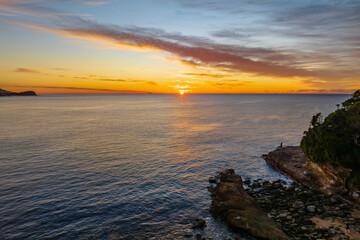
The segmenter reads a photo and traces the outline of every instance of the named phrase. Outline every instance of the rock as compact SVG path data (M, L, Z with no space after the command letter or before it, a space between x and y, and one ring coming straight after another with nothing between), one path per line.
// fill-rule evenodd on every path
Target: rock
M332 195L329 200L330 200L331 203L337 203L338 202L338 198L337 200L336 196Z
M192 237L193 235L193 233L189 231L184 231L180 233L181 236L188 237Z
M231 175L235 174L235 170L233 169L228 169L227 168L226 173Z
M196 239L200 240L202 237L202 235L201 234L197 234L195 235Z
M306 207L306 210L311 213L314 213L316 211L316 207L314 205L310 205Z
M243 183L247 185L248 185L252 182L251 181L249 178L245 178L244 182Z
M282 231L276 223L268 217L266 213L263 212L258 204L246 191L243 187L241 176L228 172L220 174L220 181L216 186L212 200L211 208L210 209L213 215L221 217L224 220L234 229L238 231L244 231L257 238L272 240L287 240L289 239L286 234Z
M217 181L215 177L210 177L209 179L209 183L216 183Z
M351 196L354 198L358 199L360 196L358 192L354 191Z
M301 201L298 200L293 203L293 207L297 209L299 208L303 208L304 207L304 203Z
M346 194L348 191L346 185L346 180L352 170L340 167L336 167L326 164L316 163L308 160L299 146L287 146L287 147L270 152L263 158L277 170L293 180L307 187L321 190L325 193Z
M203 219L195 219L191 228L201 228L205 227L206 223Z
M214 192L215 188L214 186L208 186L207 188L210 193Z

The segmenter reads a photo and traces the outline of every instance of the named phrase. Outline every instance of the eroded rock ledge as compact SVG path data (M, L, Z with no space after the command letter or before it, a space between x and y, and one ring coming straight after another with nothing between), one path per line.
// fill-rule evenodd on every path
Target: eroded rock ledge
M255 237L262 239L275 240L290 240L287 236L280 228L277 223L267 216L267 214L263 212L257 202L246 191L243 187L242 179L241 176L235 174L231 170L224 173L221 173L210 181L216 182L216 187L210 187L209 190L211 193L212 198L211 211L213 215L218 216L227 222L231 227L237 231L244 231Z
M273 151L263 156L264 159L278 171L300 184L308 187L318 189L327 194L333 194L348 195L354 198L354 200L358 200L358 194L356 189L348 189L346 183L346 179L350 176L351 170L341 167L333 167L327 164L321 164L308 161L302 150L299 146L289 146L284 148L280 147Z

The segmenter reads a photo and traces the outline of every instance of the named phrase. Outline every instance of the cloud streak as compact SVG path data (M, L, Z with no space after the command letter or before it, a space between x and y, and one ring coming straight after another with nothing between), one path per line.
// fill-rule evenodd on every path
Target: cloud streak
M115 82L132 83L143 83L155 86L159 86L160 85L155 82L151 81L137 80L133 80L119 79L114 79L104 78L100 79L96 79L100 81L111 82Z
M101 1L84 1L84 4L87 5L94 6L98 6L107 4L107 2Z
M191 77L206 78L222 78L232 76L228 74L220 74L204 73L183 73L185 74L181 74L183 75Z
M35 74L41 73L40 71L33 69L21 68L17 68L13 71L19 73L37 73Z
M322 77L324 74L320 72L303 69L283 64L277 64L275 60L282 60L290 58L284 54L272 50L257 48L248 48L232 45L222 45L209 42L204 42L195 38L190 40L182 35L169 34L161 30L132 27L122 27L115 25L107 25L84 19L77 17L67 18L65 20L72 20L69 25L69 22L64 21L57 27L49 27L27 24L17 23L17 24L39 30L54 32L70 38L75 38L109 44L116 46L129 47L140 50L160 51L169 53L182 63L197 66L206 66L220 69L250 73L261 75L281 77L315 77L313 76ZM272 61L254 60L251 58L258 58L259 55L263 56L263 60L270 56Z
M97 6L107 4L106 1L60 0L0 0L0 9L7 15L19 14L36 17L36 21L23 21L19 17L16 21L6 21L11 23L41 31L56 33L66 38L85 40L108 45L115 48L139 51L157 51L163 54L162 58L197 68L204 67L220 70L230 74L204 73L185 73L182 77L207 78L218 79L247 72L252 76L262 76L286 79L293 78L313 87L326 87L332 82L350 80L355 83L360 73L358 56L360 33L359 35L360 6L357 1L350 0L340 6L327 1L316 4L300 2L295 4L276 0L269 2L261 0L255 2L247 1L226 0L226 5L215 0L177 0L186 8L199 9L211 12L231 14L242 17L245 23L238 26L229 24L219 29L214 29L209 33L211 37L187 36L177 32L169 32L156 28L148 28L133 26L123 26L112 24L105 24L82 17L84 14L65 13L49 7L48 2L55 2L59 4L65 2L81 5ZM98 81L116 82L141 83L157 86L155 82L150 81L115 79L107 79L103 78ZM265 43L268 40L280 43L272 48L270 44L245 44L254 40ZM246 23L251 14L258 16L252 25ZM219 83L218 87L225 86L234 87L240 83ZM291 44L285 43L280 40L289 40ZM83 77L73 77L85 79L95 79ZM17 72L32 72L25 70ZM279 41L274 41L273 36Z
M140 91L124 89L115 89L97 88L90 88L76 87L58 86L39 86L33 85L35 86L16 86L14 87L29 88L48 89L52 89L71 90L90 91L110 92L115 93L145 93L144 91Z
M294 91L289 91L289 93L307 94L351 94L357 90L358 89L302 89Z

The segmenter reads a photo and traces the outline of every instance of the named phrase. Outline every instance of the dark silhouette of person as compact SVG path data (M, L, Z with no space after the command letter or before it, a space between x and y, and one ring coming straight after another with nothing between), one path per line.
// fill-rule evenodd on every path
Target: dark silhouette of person
M346 228L345 228L347 233L350 233L350 227L349 223L346 223Z

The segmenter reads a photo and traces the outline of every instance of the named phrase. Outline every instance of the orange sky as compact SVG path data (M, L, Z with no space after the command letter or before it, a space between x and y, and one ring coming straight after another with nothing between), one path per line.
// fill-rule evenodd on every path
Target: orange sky
M197 5L188 5L183 2L161 3L155 0L136 5L133 1L91 1L67 1L62 3L58 1L12 0L0 0L0 30L2 34L0 41L1 60L0 71L0 88L13 91L33 90L39 93L177 93L181 91L187 93L351 93L360 88L359 51L355 40L358 36L358 24L350 22L354 5L348 4L340 7L328 3L323 6L333 12L317 12L317 7L310 4L288 2L271 6L245 2L240 5L231 1L232 7L226 8L211 1L214 8L207 8L205 2L199 0ZM277 18L276 12L280 12L288 18L284 21ZM237 15L232 11L237 8L249 10ZM297 18L292 18L292 12L300 14ZM323 22L313 22L317 18L324 20ZM123 15L116 15L120 9Z

